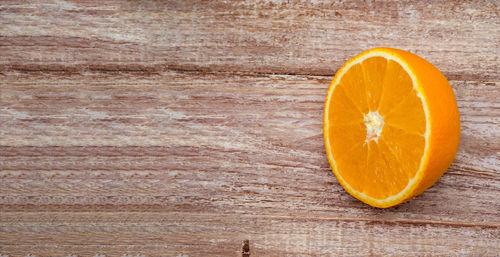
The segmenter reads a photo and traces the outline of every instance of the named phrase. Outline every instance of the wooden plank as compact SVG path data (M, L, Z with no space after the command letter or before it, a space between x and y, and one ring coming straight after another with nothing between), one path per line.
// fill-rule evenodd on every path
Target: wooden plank
M393 253L452 255L493 255L500 250L500 161L499 136L500 110L498 81L450 81L457 96L462 123L461 142L456 159L446 174L428 191L407 203L385 210L372 208L349 196L340 186L331 172L324 150L322 132L322 107L331 77L172 71L151 73L117 72L29 72L5 71L0 76L0 250L16 256L31 253L39 256L76 254L88 257L102 252L109 256L122 256L126 253L150 256L177 254L215 256L241 256L241 242L249 238L252 256L313 255L352 253L356 255L388 255Z
M66 256L69 252L79 256L94 256L98 253L106 253L106 256L140 255L145 256L173 255L234 256L241 256L241 242L248 238L251 256L316 255L330 255L381 256L394 255L417 256L428 255L493 256L500 251L500 231L497 227L457 226L453 224L435 224L380 220L350 219L287 215L239 214L190 213L180 212L156 213L132 212L86 212L76 213L60 212L38 213L14 212L0 215L0 232L10 236L0 238L1 247L16 256L25 256L30 253Z
M278 1L215 1L105 1L2 1L0 8L0 256L69 256L242 256L242 241L249 240L250 256L359 255L389 255L493 256L500 252L500 119L499 63L500 27L499 3L495 1L456 2L427 0L417 2L385 1ZM335 71L351 56L374 46L387 46L411 50L435 64L450 80L456 95L461 115L461 140L456 159L445 175L428 191L407 203L385 210L372 208L352 198L340 186L331 172L323 150L322 127L322 110L327 87Z
M365 1L357 0L348 2L324 1L224 1L166 1L162 2L130 1L125 2L117 1L96 2L68 1L61 3L41 1L32 2L5 1L0 8L0 69L41 70L159 70L169 69L244 71L272 73L331 75L349 58L362 51L373 47L384 46L405 49L420 55L434 64L451 79L480 80L499 80L500 10L499 1L460 1L456 2L429 0L413 2L389 1Z

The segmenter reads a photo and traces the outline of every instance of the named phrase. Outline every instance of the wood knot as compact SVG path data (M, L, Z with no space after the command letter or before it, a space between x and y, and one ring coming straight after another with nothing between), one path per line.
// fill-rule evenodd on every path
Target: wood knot
M242 248L242 257L250 257L250 251L249 240L247 239L243 241Z

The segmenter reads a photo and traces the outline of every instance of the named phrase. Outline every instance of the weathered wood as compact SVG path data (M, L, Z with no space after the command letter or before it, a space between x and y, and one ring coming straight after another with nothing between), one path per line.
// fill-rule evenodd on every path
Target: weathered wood
M349 2L327 1L306 1L302 2L288 1L206 1L159 1L95 2L70 1L62 3L27 3L16 1L2 3L0 14L0 67L26 70L77 70L82 69L103 70L155 70L168 68L198 70L247 71L270 73L288 73L332 75L348 58L371 47L384 46L409 50L425 58L434 64L450 78L461 79L499 79L500 9L498 1L362 1L358 0Z
M357 255L384 255L404 252L410 254L492 255L500 250L500 221L499 134L498 81L450 81L457 95L462 122L461 143L455 162L435 186L410 202L385 210L371 208L348 195L340 186L331 172L324 151L322 132L322 110L326 91L330 81L328 77L312 76L187 72L169 72L155 73L88 72L84 73L38 72L5 72L1 75L0 148L0 250L18 254L78 253L87 257L99 252L112 256L129 252L155 255L159 252L169 255L176 253L239 256L243 239L249 239L253 256L290 254L309 255L353 253Z
M421 224L417 222L381 221L358 219L346 219L289 215L264 215L257 213L239 214L181 213L107 212L103 213L89 212L73 213L57 212L29 214L31 213L6 213L2 215L0 231L5 235L11 236L0 238L0 244L7 245L5 249L19 256L26 255L27 250L47 255L54 254L66 256L70 253L78 253L78 256L93 256L97 253L106 253L106 256L123 256L125 252L136 256L138 252L146 256L176 256L180 255L211 256L241 256L241 244L244 239L249 239L251 256L316 255L316 256L361 255L407 255L420 256L424 255L493 256L499 252L499 232L497 227L456 226L452 224Z
M0 256L192 256L244 256L244 240L249 240L250 256L429 255L452 256L496 256L500 250L500 60L500 9L498 1L354 1L156 1L1 1L0 6ZM324 150L322 131L322 109L327 88L336 70L351 56L374 46L387 46L410 50L432 62L449 78L455 92L461 116L461 140L456 159L442 178L431 188L410 202L385 210L372 208L349 196L340 186L331 172Z

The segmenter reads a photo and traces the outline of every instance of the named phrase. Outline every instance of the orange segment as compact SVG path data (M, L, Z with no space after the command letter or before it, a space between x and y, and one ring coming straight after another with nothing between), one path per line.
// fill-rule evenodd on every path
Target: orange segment
M388 186L385 182L390 175L388 172L387 165L383 158L384 153L379 148L378 143L372 140L367 143L369 147L367 162L367 169L361 173L366 173L367 178L362 186L361 192L365 194L370 195L375 198L382 199L386 197L390 193L386 191ZM348 183L352 183L353 182L345 181Z
M459 116L453 93L446 79L436 68L422 58L401 50L386 48L376 48L362 53L348 61L337 73L328 91L324 114L324 130L326 151L333 171L344 188L353 196L368 204L378 207L389 207L405 201L419 194L434 183L445 171L453 159L458 146L459 132Z
M417 95L416 91L412 89L412 92L403 99L399 104L395 106L385 115L384 119L386 124L390 126L399 128L405 131L415 133L422 135L424 134L426 129L425 125L426 119L421 99Z
M355 105L345 93L341 86L332 94L333 101L332 102L332 108L328 111L330 112L329 116L332 117L330 121L334 124L348 124L356 122L361 122L363 119L363 115Z
M408 73L402 68L400 64L392 60L388 60L386 72L384 78L384 82L382 86L382 95L380 100L379 109L381 114L384 114L388 112L401 101L410 93L413 88L413 83Z
M366 169L368 154L368 147L364 144L358 144L353 146L350 150L345 151L345 154L342 154L337 163L337 168L345 170L364 170ZM345 179L354 182L352 185L355 188L360 189L360 186L364 184L367 178L366 174L362 173L350 173L345 175Z
M410 175L406 172L411 171L416 171L416 169L405 169L403 159L398 155L398 151L396 151L389 146L384 140L380 140L378 146L383 154L383 157L387 164L388 163L387 167L390 171L391 177L387 178L389 184L388 186L391 190L387 192L386 197L396 194L404 189L404 187L408 184L409 180L414 174Z
M364 140L366 137L366 131L361 123L357 124L355 123L353 124L344 125L340 124L333 126L329 132L330 134L330 138L335 138L335 143L332 147L332 151L338 155L343 157L345 155L356 145L362 145Z
M360 64L355 64L345 73L341 82L338 88L344 88L344 91L348 97L355 105L360 111L364 112L368 111L368 106L366 94L366 88L363 77L359 75L363 73L362 68Z
M363 70L364 80L366 88L367 98L369 109L373 111L377 109L378 107L381 96L387 64L387 59L380 57L373 57L367 59L362 62L362 66Z
M403 175L408 177L408 179L413 178L417 172L424 152L425 144L425 140L424 136L412 134L400 129L391 127L390 125L385 127L381 139L382 143L386 145L387 149L387 154L394 156L400 163L396 166L404 171Z

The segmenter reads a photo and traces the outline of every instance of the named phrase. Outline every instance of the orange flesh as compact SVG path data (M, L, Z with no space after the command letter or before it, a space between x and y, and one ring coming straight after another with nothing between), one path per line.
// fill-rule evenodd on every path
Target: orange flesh
M338 172L346 183L355 190L377 199L383 199L397 194L403 190L418 171L425 147L426 118L421 100L408 73L397 62L380 57L371 57L366 59L361 63L355 64L343 75L331 96L331 105L328 111L330 129L328 139ZM369 123L375 117L382 117L374 119L380 123Z

